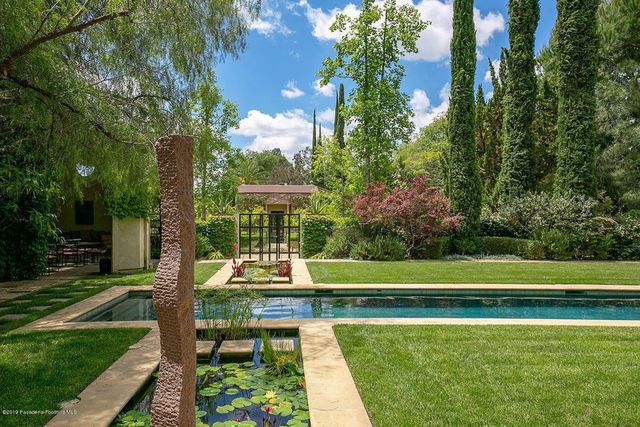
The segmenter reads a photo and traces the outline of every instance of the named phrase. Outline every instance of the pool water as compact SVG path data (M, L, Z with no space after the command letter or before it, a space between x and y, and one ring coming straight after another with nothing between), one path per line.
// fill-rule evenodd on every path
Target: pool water
M568 295L561 293L524 295L517 293L466 295L447 293L419 295L415 290L412 295L405 291L387 295L376 292L356 294L318 294L311 292L288 295L277 292L265 292L263 297L254 304L254 317L265 319L300 318L512 318L622 320L640 320L640 293L608 293ZM115 300L80 317L75 321L127 321L156 320L156 315L150 293L132 292L127 296ZM202 318L200 305L196 300L195 312L198 319Z

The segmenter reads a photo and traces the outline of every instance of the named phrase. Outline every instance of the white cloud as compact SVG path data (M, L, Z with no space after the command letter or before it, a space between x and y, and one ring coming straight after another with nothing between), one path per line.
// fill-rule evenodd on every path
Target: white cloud
M497 75L499 75L500 60L499 59L497 60L493 60L491 61L495 70ZM484 79L485 82L491 82L491 74L490 69L488 69L485 74Z
M451 1L435 0L420 0L415 5L419 12L422 19L432 22L421 34L417 43L418 53L406 55L405 60L420 60L436 62L446 59L449 55L452 32L453 5ZM357 16L359 9L351 2L341 9L337 8L325 11L320 8L313 8L307 0L299 0L298 5L304 9L306 18L312 26L312 35L321 41L340 40L341 33L332 33L329 29L338 13L344 13L352 17ZM505 31L505 20L501 13L490 12L483 16L478 9L474 9L474 20L476 28L476 42L478 47L485 47L495 33ZM409 0L404 0L399 3L414 3Z
M271 36L275 33L286 35L293 33L282 21L282 15L280 12L269 7L264 7L261 11L260 16L249 24L249 28L256 31L260 34L267 36Z
M334 8L327 12L323 11L322 8L313 8L307 0L299 0L298 6L302 7L306 18L313 28L312 32L313 36L322 41L327 41L331 40L336 41L340 39L341 35L339 32L331 32L330 27L333 23L337 14L339 13L343 13L351 17L356 17L359 13L358 7L351 3L347 4L344 8Z
M336 89L334 84L330 83L330 82L323 86L320 85L321 79L319 79L314 81L313 86L314 89L316 93L317 94L328 97L332 97L336 95L335 94Z
M448 110L449 103L450 87L449 82L440 89L439 96L440 104L436 106L432 105L425 91L421 89L414 89L410 102L412 108L414 113L412 120L416 127L416 131L429 124Z
M317 114L317 120L324 124L331 124L334 122L335 114L335 110L330 108L328 108L323 111ZM324 125L323 128L325 127Z
M297 87L295 81L289 81L286 85L281 91L281 95L286 98L291 99L297 98L304 95L305 93L301 89Z
M306 146L310 145L313 125L308 116L300 108L278 113L273 116L257 110L250 110L247 116L241 120L237 129L232 129L231 133L242 136L254 139L246 148L252 150L259 151L276 148L280 148L283 153L290 158Z

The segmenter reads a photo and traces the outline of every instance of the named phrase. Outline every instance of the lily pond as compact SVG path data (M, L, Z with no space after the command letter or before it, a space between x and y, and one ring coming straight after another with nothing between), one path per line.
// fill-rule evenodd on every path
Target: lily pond
M275 352L271 351L269 363L264 360L268 357L256 355L250 360L221 363L216 355L209 363L201 363L197 368L196 427L249 427L253 426L272 427L280 426L299 427L309 426L309 415L303 370L299 361L299 352ZM151 426L150 410L155 384L155 377L148 389L138 398L136 403L118 417L114 423L118 427Z

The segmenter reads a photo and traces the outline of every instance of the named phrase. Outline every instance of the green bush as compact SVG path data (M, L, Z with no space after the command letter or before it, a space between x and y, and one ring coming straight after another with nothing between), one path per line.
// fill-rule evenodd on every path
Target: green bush
M594 212L597 202L593 199L578 195L567 195L557 194L551 195L544 193L531 193L502 206L499 210L498 216L513 233L514 237L531 238L537 232L541 230L551 230L572 231L586 226L594 218Z
M510 227L505 218L497 212L492 212L488 209L483 209L480 221L480 232L481 236L501 236L514 237L516 232Z
M235 256L233 246L236 241L236 229L235 218L232 216L215 216L203 222L196 223L196 234L203 236L207 239L210 246L209 252L213 252L218 251L228 258Z
M309 258L323 251L328 237L332 232L336 222L331 217L323 216L305 216L302 221L302 245L301 250L303 258Z
M487 255L513 255L525 258L534 259L540 259L544 258L544 249L540 242L533 240L508 237L483 237L483 253Z
M544 230L539 233L539 239L543 244L547 258L557 260L568 260L573 258L574 250L574 237L572 233L568 233L557 230Z
M399 261L404 259L406 254L406 245L399 238L394 236L379 235L372 239L365 239L358 242L353 246L350 253L350 257L354 259L361 260L394 261Z
M323 251L324 258L348 258L350 254L351 250L355 243L364 238L362 231L359 226L351 224L345 224L336 227L332 234L327 239Z
M195 246L195 253L196 259L208 258L209 254L213 252L213 248L209 242L208 238L202 234L196 233Z
M613 240L614 242L611 255L618 259L640 259L640 215L626 214L618 219L616 227L613 234Z
M417 259L431 259L440 258L448 254L450 243L450 239L447 237L442 237L423 242L415 248L412 254L412 258Z

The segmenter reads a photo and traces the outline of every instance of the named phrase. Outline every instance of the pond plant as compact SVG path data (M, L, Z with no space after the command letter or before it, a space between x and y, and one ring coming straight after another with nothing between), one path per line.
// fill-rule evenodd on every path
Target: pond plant
M197 367L196 427L249 427L253 426L272 427L283 426L304 427L309 425L309 412L299 348L295 351L276 351L266 331L261 331L263 345L262 364L257 364L251 361L216 364L203 364ZM150 426L150 416L140 407L122 414L115 424L120 427L143 427Z
M260 313L255 313L254 307L262 295L258 293L245 285L238 288L224 287L212 289L196 288L196 298L198 307L201 311L204 324L204 334L207 339L220 343L225 339L233 340L246 338L252 336L255 332L251 327L251 321L260 321Z

